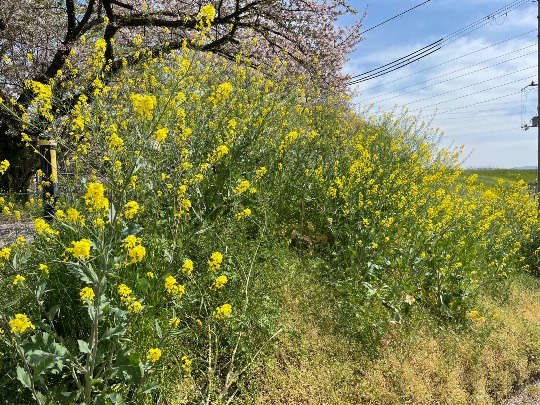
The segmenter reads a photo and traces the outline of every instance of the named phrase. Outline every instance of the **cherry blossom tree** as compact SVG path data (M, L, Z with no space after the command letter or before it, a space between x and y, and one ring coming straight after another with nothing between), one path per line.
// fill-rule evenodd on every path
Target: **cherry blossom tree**
M133 38L138 38L142 43L137 44L156 51L169 52L187 45L233 59L242 52L251 60L253 65L264 67L272 65L276 57L288 63L289 68L315 80L322 87L343 87L346 79L341 70L347 57L361 40L360 31L361 18L357 17L351 25L345 27L338 23L343 16L358 14L345 0L152 0L143 1L134 0L2 0L0 10L0 95L4 102L11 100L26 107L33 97L32 89L25 84L29 81L46 83L65 67L66 62L82 69L91 44L100 39L106 42L105 56L112 73L134 59L129 57L134 53ZM0 189L24 190L35 168L35 156L22 146L20 121L5 112L0 112L0 159L7 158L12 163L8 175L0 177ZM201 28L201 16L209 13L205 21L209 23L209 39L201 43L193 40Z

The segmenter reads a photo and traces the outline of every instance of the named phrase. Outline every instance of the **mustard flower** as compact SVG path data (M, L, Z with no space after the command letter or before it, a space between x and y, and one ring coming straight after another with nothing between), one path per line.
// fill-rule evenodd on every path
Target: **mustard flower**
M122 246L129 249L133 248L138 245L142 242L142 239L137 237L133 235L128 235L124 240L124 242Z
M250 209L248 208L245 209L235 214L235 218L240 221L250 216L251 216L252 213Z
M126 284L120 284L117 289L117 292L122 302L128 301L132 291Z
M155 278L155 276L153 272L147 272L146 274L148 278L153 279Z
M90 257L90 253L92 245L90 239L84 238L79 241L71 241L73 247L65 249L65 253L71 253L74 258L89 259Z
M213 314L214 317L221 320L226 318L229 317L232 312L232 308L230 304L224 304L223 306L217 307Z
M0 337L5 334L5 332L1 327L0 330Z
M250 184L248 180L243 180L233 189L233 193L236 194L241 194L245 192L245 191L249 189Z
M180 318L176 317L173 317L169 319L169 326L172 328L178 328L178 327L180 323Z
M192 360L190 360L186 355L182 356L181 361L182 362L181 367L184 371L185 373L189 373L191 372L191 368Z
M158 129L154 134L154 136L155 140L159 143L162 143L166 138L168 134L168 128L160 128L162 129Z
M67 211L66 215L66 219L76 225L78 221L82 224L80 225L84 225L84 219L81 215L79 211L73 208L69 208Z
M35 327L31 322L26 315L22 314L16 314L14 319L10 320L8 324L12 327L11 328L10 332L20 334L24 333L27 329L32 328L30 329L35 329Z
M177 284L177 282L176 278L172 276L168 276L165 280L164 286L167 292L172 295L177 295L175 296L181 297L185 292L185 287L182 285Z
M128 311L133 313L138 314L142 309L142 304L138 301L133 301L128 307Z
M155 96L151 95L131 94L130 97L134 109L140 116L144 120L151 120L153 117L153 110L155 106L157 101Z
M20 282L24 282L25 281L25 277L18 274L17 274L14 279L13 281L13 285L16 285L20 283Z
M79 294L83 304L89 304L89 305L93 304L93 300L95 296L95 294L92 288L90 287L86 287L82 288Z
M115 133L112 133L108 138L108 148L114 151L120 151L123 149L124 145L124 140L119 136Z
M16 240L16 244L20 246L22 246L26 244L26 239L25 237L21 235L22 236L17 237Z
M0 250L0 259L3 259L8 260L10 256L11 250L11 248L5 247Z
M205 20L208 24L214 21L215 16L216 12L214 7L211 3L207 5L202 7L200 11L197 16L197 19L201 20Z
M267 172L267 168L265 167L260 167L260 168L256 170L255 174L255 178L256 180L260 180Z
M148 350L147 359L153 363L157 362L160 358L162 354L162 351L158 348L152 348Z
M185 260L182 266L182 272L186 274L187 276L191 276L193 269L194 265L192 260L190 259L186 259L188 260Z
M108 209L109 205L108 199L104 196L105 190L104 185L98 182L90 182L87 187L87 191L84 196L86 205L92 208L101 209Z
M41 234L47 233L53 235L58 235L59 232L52 229L48 223L42 218L38 218L34 221L34 225L36 232L37 230L38 235L43 235Z
M9 161L7 160L2 160L4 161L0 162L0 175L2 175L6 172L10 165Z
M230 94L231 94L233 89L232 85L228 82L226 82L219 85L216 91L216 100L219 101L229 98Z
M49 273L49 269L47 265L42 263L39 266L39 270L45 274L48 274Z
M130 201L124 205L125 211L124 210L123 216L127 219L133 219L139 210L139 204L135 201Z
M215 291L223 287L227 284L228 280L227 276L226 275L222 275L218 277L217 277L213 284L209 287L211 290Z
M146 251L145 247L139 245L129 250L128 257L132 260L130 260L129 264L133 264L142 261L146 255Z
M208 261L209 268L212 272L216 272L220 267L223 260L223 255L219 252L213 252L209 260Z

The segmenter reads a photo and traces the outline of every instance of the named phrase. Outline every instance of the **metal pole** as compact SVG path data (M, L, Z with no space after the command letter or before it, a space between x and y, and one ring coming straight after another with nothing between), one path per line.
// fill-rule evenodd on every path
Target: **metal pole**
M52 220L55 214L55 204L59 194L58 189L57 159L56 158L56 141L40 137L39 142L39 149L41 164L41 169L43 173L43 195L44 217L47 220Z

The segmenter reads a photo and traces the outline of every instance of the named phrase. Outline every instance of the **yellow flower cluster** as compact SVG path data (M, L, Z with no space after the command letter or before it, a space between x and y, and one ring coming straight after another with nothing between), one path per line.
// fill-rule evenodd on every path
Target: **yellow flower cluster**
M109 202L105 195L105 189L104 185L98 182L89 182L87 188L87 190L84 196L85 204L91 208L106 210L109 208Z
M160 145L165 140L167 136L169 131L168 128L160 128L154 133L154 137L157 143L158 142Z
M60 233L57 231L53 230L49 224L42 218L36 218L34 222L34 227L38 234L38 235L47 234L53 235L57 235Z
M16 285L20 283L20 282L24 282L26 280L24 276L18 275L16 275L13 281L13 285Z
M186 355L182 356L181 361L182 362L181 367L184 371L186 373L190 373L191 371L192 360L190 360Z
M158 348L152 348L148 350L147 359L148 360L153 363L157 362L160 358L162 355L162 351Z
M84 238L78 241L71 241L73 247L67 248L63 254L71 253L74 258L79 258L85 260L89 259L92 245L91 240Z
M223 260L223 256L220 252L216 251L211 254L210 258L207 262L209 267L209 270L215 273L220 267Z
M248 208L245 209L235 214L235 218L238 220L242 220L250 216L251 216L252 213L250 209Z
M227 284L228 280L227 276L226 275L222 275L218 277L217 277L213 283L209 288L213 291L214 291L218 290L222 288Z
M11 252L11 248L5 247L0 250L0 259L3 259L8 260L10 256Z
M124 218L129 219L133 219L136 214L138 213L139 209L139 204L135 201L130 201L124 205L125 210L123 214Z
M128 250L127 256L130 260L128 264L133 264L142 261L146 255L146 248L141 245L142 239L137 237L133 235L129 235L124 239L124 243L122 245L123 248Z
M95 297L95 293L91 287L86 287L82 288L79 294L82 302L83 304L87 304L91 305L93 304L93 300Z
M24 333L27 329L35 329L35 327L28 318L27 315L23 314L16 314L14 318L15 319L10 320L8 324L12 327L11 328L10 332L13 333L20 334Z
M179 298L183 296L185 292L185 287L182 285L178 284L176 278L172 276L168 276L165 280L164 285L166 291L170 294Z
M191 276L194 266L193 261L190 259L186 259L183 264L181 269L183 273L184 273L188 276Z
M143 95L134 93L130 95L130 98L134 109L139 115L143 120L152 120L153 116L153 111L155 107L157 101L155 95Z
M2 175L6 172L10 165L9 161L4 159L4 160L0 162L0 175Z
M169 319L169 325L172 329L173 328L177 329L180 323L180 318L176 317L173 317Z
M137 314L142 310L142 303L136 300L136 298L132 296L132 290L125 284L120 284L117 289L117 292L123 304L127 305L128 311Z
M213 314L213 316L217 319L221 320L226 318L230 316L232 312L232 308L230 304L224 304L224 305L217 307Z
M48 274L49 272L49 267L45 264L41 263L40 265L39 263L39 270L44 274Z
M250 183L248 180L243 180L233 189L233 193L238 195L243 193L247 190L249 189Z

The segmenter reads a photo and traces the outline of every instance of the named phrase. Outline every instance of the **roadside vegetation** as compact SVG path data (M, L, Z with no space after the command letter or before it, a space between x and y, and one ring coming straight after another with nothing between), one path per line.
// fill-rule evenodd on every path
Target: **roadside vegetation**
M534 238L538 231L536 206L523 182L503 181L488 186L477 182L477 175L463 176L458 150L437 149L439 134L417 119L399 113L376 115L352 106L347 96L315 90L303 77L287 77L285 65L276 59L272 76L264 75L241 57L234 62L184 49L165 56L140 48L140 62L104 83L105 43L98 39L86 75L92 79L92 98L79 95L81 89L62 81L63 93L72 95L77 107L56 122L45 135L58 141L61 169L58 180L64 189L51 222L34 217L35 238L30 245L23 236L0 250L0 369L0 389L7 403L166 404L197 403L437 403L452 398L452 403L496 403L539 373L540 343L534 306L540 294L538 282L523 273L537 253ZM38 123L55 106L50 84L28 83L36 97L25 113L23 126L35 134ZM1 200L3 215L13 221L42 210L36 201L21 209L7 196ZM6 111L24 107L4 101ZM79 72L66 70L61 75L76 76ZM6 159L0 171L10 170Z

